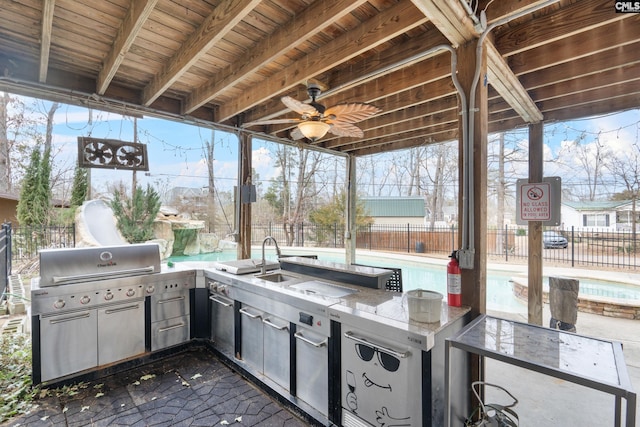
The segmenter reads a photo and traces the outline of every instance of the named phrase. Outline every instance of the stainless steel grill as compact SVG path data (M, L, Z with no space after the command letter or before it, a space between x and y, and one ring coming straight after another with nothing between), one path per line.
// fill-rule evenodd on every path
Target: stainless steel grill
M34 382L50 381L136 356L152 349L153 337L149 338L146 332L150 327L146 321L154 311L144 299L166 299L165 295L171 295L171 301L178 299L172 293L180 293L179 299L188 305L190 289L195 287L195 273L187 271L162 271L158 244L135 244L130 245L44 250L40 253L40 277L33 280L31 294L34 337ZM179 322L183 326L181 334L189 337L188 311ZM180 341L174 339L171 344Z

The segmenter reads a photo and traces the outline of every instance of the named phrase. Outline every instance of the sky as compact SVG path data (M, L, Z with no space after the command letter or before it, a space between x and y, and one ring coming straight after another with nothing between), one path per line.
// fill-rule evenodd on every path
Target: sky
M201 188L207 186L207 172L203 150L204 144L213 137L215 142L214 171L218 189L224 191L231 190L235 184L238 171L238 152L236 136L227 132L217 131L213 132L209 129L152 117L145 117L137 120L138 142L147 145L150 169L147 173L138 171L137 180L139 185L166 183L171 187L179 186ZM573 141L582 134L586 144L599 143L617 152L637 149L640 131L640 109L603 116L567 122L545 124L545 159L554 158ZM77 159L77 140L78 136L113 139L133 142L134 124L133 118L111 113L62 104L54 117L53 143L60 151L55 162L73 167ZM253 166L263 182L277 177L280 171L274 167L274 160L267 143L253 142ZM131 171L92 169L92 185L100 191L106 191L106 182L121 182L131 185ZM578 165L574 156L567 156L566 164L561 166L545 163L545 176L561 175L578 183L582 179L577 171ZM25 98L26 103L35 103L38 111L45 111L51 106L49 102ZM526 154L528 144L526 132L522 132L519 143ZM527 177L526 162L522 163L517 174Z

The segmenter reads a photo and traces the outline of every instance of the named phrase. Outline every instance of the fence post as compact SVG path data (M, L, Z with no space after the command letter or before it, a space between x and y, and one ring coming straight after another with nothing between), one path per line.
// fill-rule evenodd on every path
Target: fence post
M574 226L571 226L571 266L573 267L575 266L574 262L575 258L574 255L575 249L574 230Z
M407 253L410 253L410 225L411 224L407 223Z
M372 244L372 225L371 223L368 225L369 231L368 235L369 239L369 250L371 250L373 249Z
M509 225L505 224L504 234L504 238L505 256L505 261L508 261L509 243L508 226Z
M304 225L303 221L300 225L301 229L301 247L304 247Z

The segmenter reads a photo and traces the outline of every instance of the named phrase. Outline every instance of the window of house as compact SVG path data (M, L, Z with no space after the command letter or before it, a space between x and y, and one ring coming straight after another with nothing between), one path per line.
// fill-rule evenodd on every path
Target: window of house
M583 226L598 227L607 227L610 225L609 214L583 214Z

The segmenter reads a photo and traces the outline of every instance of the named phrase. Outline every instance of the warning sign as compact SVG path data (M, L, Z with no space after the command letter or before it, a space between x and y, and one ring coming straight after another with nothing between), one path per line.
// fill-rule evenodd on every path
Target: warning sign
M551 177L547 178L543 178L543 182L535 183L531 183L523 179L519 179L517 183L517 207L516 224L523 225L530 221L540 221L547 225L559 225L560 221L560 207L561 181L559 177Z
M550 198L550 183L535 183L523 185L521 191L522 199L520 205L522 221L546 221L551 219Z

